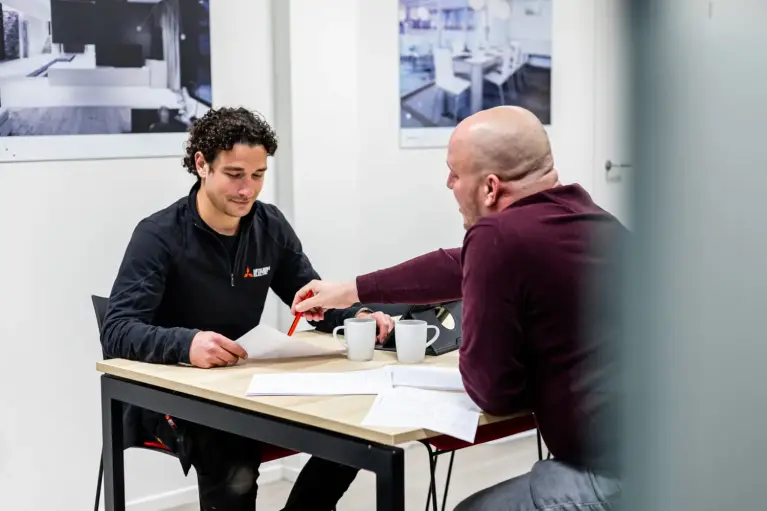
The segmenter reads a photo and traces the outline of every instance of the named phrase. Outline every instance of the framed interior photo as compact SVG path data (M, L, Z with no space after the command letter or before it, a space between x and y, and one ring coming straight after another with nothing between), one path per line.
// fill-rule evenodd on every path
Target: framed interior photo
M519 105L535 113L545 125L551 125L552 17L552 0L399 0L399 81L400 103L400 147L441 147L446 145L455 126L463 119L479 111L501 105Z
M25 161L173 156L182 154L186 133L194 120L204 114L213 104L210 54L209 0L90 0L85 2L69 0L2 0L2 36L0 40L0 161Z

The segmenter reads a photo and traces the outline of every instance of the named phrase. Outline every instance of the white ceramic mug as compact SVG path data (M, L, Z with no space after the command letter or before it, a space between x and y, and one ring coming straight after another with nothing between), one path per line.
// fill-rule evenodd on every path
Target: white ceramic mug
M395 323L395 330L396 350L398 361L401 363L413 364L423 362L425 357L426 348L435 342L439 335L439 328L433 325L427 325L426 321L422 320L401 320ZM433 337L427 341L427 332L431 327L436 331Z
M344 326L339 326L334 328L333 333L334 338L345 347L347 348L347 358L351 361L369 361L373 359L376 340L376 320L373 318L349 318L344 321ZM340 330L344 330L344 339L339 338L338 333Z

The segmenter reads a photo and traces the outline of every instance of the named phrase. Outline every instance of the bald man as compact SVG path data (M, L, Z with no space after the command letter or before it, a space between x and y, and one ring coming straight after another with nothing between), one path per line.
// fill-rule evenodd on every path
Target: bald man
M588 509L592 511L612 509L621 492L617 470L616 395L614 344L619 301L614 276L616 260L607 249L622 238L626 230L615 218L597 206L579 185L561 185L545 129L531 112L517 107L500 107L476 113L457 126L447 147L448 187L454 194L467 231L462 248L435 251L390 268L364 275L344 284L316 280L297 292L292 308L318 320L326 309L345 307L357 302L400 303L431 303L463 299L462 338L459 367L467 393L484 411L499 416L532 409L553 459L536 463L529 474L490 487L459 504L458 511L481 510ZM305 299L310 289L315 297Z

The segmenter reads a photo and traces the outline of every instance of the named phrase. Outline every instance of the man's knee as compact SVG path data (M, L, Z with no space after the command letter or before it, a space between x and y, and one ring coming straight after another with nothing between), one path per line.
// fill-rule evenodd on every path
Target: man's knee
M596 476L587 470L579 469L554 460L537 462L529 473L511 480L503 482L472 495L458 505L455 511L526 511L553 508L567 504L589 505L591 510L611 510L620 493L620 484L611 478Z
M241 511L254 509L258 488L257 484L258 470L252 464L235 462L225 468L221 467L202 473L198 470L198 487L201 510L206 511L218 511L222 510Z
M236 464L230 468L229 475L226 484L228 493L234 496L242 496L252 492L256 488L257 484L258 472L256 468L250 464Z
M479 508L475 505L474 501L477 494L475 494L460 502L454 509L454 511L474 511Z
M339 494L339 496L345 492L355 479L359 471L357 468L352 467L340 464L314 456L312 456L308 461L301 471L299 478L302 487L321 487L323 491L329 494Z
M510 507L511 502L500 500L493 495L489 493L490 488L478 492L461 501L454 509L454 511L508 511L522 511L522 508Z
M532 505L531 494L529 484L529 473L524 475L502 482L473 494L458 504L454 511L495 511L499 510L510 511L530 511L535 509Z

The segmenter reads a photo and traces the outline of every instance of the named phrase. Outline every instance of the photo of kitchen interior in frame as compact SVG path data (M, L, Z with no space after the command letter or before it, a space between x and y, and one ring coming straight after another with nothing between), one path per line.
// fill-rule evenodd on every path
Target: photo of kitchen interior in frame
M552 29L553 0L398 0L399 59L400 147L437 147L446 145L455 126L463 119L482 110L501 105L517 105L531 110L546 125L551 125Z
M73 140L82 135L116 135L114 143L127 136L176 133L186 133L193 122L212 107L209 13L209 0L0 0L2 11L2 34L0 38L0 137L66 137ZM174 146L167 151L174 155L183 149L177 139L166 139Z

